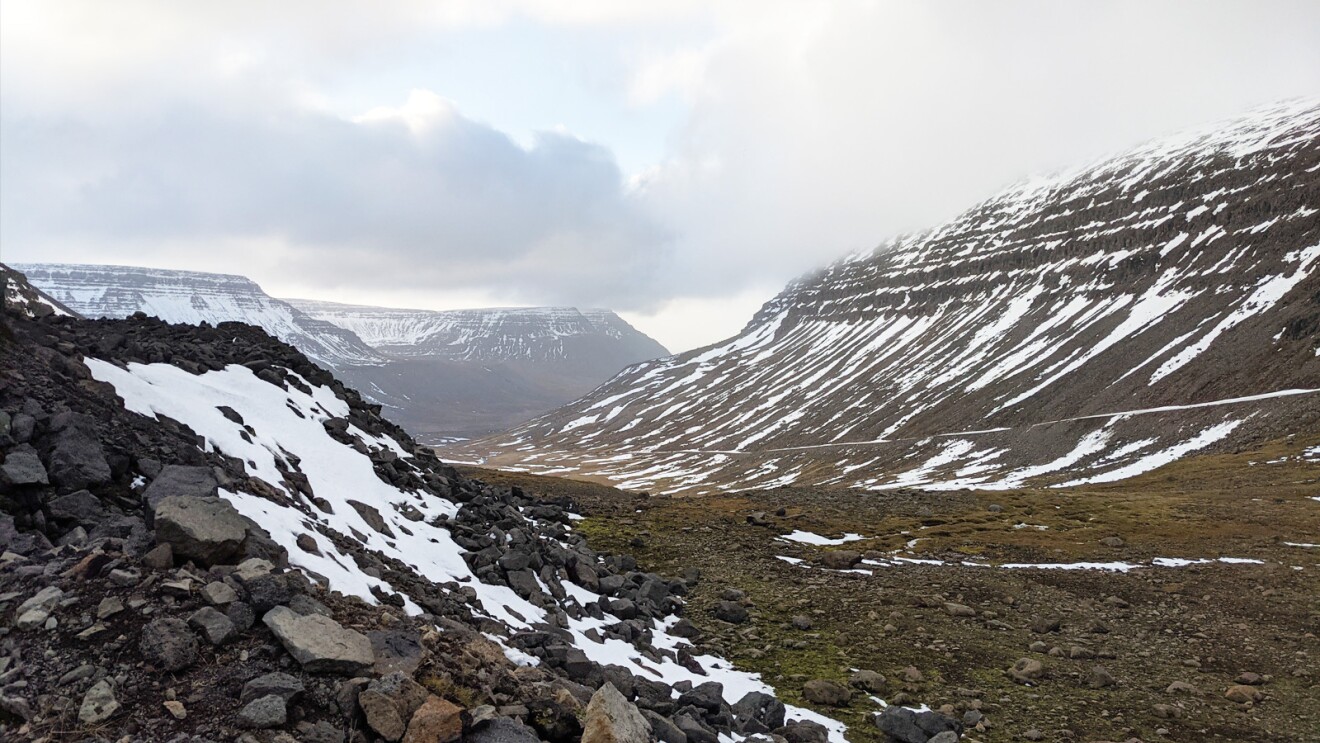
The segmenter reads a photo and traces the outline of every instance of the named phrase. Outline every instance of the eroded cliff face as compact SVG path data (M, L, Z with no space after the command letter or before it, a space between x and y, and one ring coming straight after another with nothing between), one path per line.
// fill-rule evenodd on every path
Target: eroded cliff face
M1316 395L1292 392L1320 388L1320 218L1320 102L1302 101L1274 106L1212 128L1162 140L1075 172L1018 185L923 234L903 237L801 279L765 306L738 337L702 350L632 368L589 396L520 428L455 453L540 471L578 470L631 487L678 491L822 483L878 488L908 485L990 487L1116 479L1149 470L1184 454L1318 425Z

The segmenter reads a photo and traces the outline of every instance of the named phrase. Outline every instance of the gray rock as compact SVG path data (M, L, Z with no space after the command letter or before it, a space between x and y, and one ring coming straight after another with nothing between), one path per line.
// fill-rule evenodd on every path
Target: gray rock
M300 593L293 596L286 604L289 608L302 615L317 614L324 616L332 616L330 609L320 602L313 598L305 594Z
M286 702L292 701L296 696L304 691L304 685L298 678L286 673L272 672L255 678L247 682L244 686L241 693L241 703L245 704L256 699L271 695L277 695Z
M786 709L783 703L773 695L761 692L749 692L731 707L736 720L745 733L766 733L782 727L785 723Z
M790 743L825 743L828 739L828 731L823 725L809 721L791 721L775 732L784 738Z
M263 618L263 623L272 630L288 652L310 673L332 673L348 675L365 671L374 664L374 655L369 639L360 633L343 627L332 619L318 615L302 616L282 605L268 611Z
M253 729L264 729L282 726L287 722L287 708L285 700L278 695L272 694L254 700L246 704L240 711L237 717L237 722L241 727Z
M224 614L211 606L200 608L188 618L188 624L197 630L214 646L218 646L236 637L237 631L233 622Z
M169 497L188 497L201 498L218 497L218 484L210 467L197 466L168 465L163 468L143 493L143 498L149 512L154 512L160 502Z
M168 617L153 620L143 628L139 644L139 649L147 660L164 670L173 672L189 667L195 662L198 652L198 641L183 620Z
M119 711L121 706L115 696L113 688L108 679L103 679L94 685L85 693L80 706L78 716L80 722L85 725L97 725L111 718Z
M48 510L51 517L57 520L75 521L81 524L86 524L98 522L104 517L104 508L100 500L89 491L81 490L76 492L54 498L48 504Z
M688 743L686 734L669 719L650 710L642 710L641 713L650 725L655 739L660 743Z
M160 501L154 514L158 542L170 543L176 556L206 565L226 562L239 554L246 535L246 524L231 504L220 498L170 497Z
M48 586L23 602L15 611L15 616L20 616L34 609L38 609L51 612L64 596L64 591L56 586Z
M585 713L581 743L651 743L651 726L634 705L627 700L611 683L605 683L594 693Z
M862 556L859 552L848 550L834 550L823 553L820 558L823 565L827 568L841 570L850 569L862 560Z
M397 671L411 676L421 664L423 653L419 632L411 630L378 630L367 633L375 658L374 671L383 676ZM312 612L299 612L305 614Z
M238 600L238 594L232 587L222 582L216 581L207 584L201 591L202 598L213 606L226 606Z
M838 707L845 707L851 702L852 691L844 685L834 681L823 679L815 679L805 682L802 691L803 696L807 701L817 704Z
M256 617L251 605L241 601L237 601L230 604L225 611L226 616L232 621L239 632L247 632L255 623Z
M105 597L98 605L96 613L97 620L105 620L118 614L124 610L124 605L121 599L114 597Z
M49 478L62 488L78 489L111 481L112 473L100 443L88 424L80 422L63 429L57 433L48 466Z
M402 739L413 716L427 699L428 691L403 673L395 672L372 682L358 695L358 704L366 717L368 725L386 741L396 742Z
M534 730L514 718L500 717L491 720L479 728L470 732L464 736L464 743L540 743L539 737Z
M145 567L155 570L167 570L173 567L173 547L168 543L162 543L157 545L145 554L141 560L141 564Z
M25 444L10 451L5 457L3 465L0 465L0 479L14 486L37 485L45 485L49 484L47 472L35 450L30 446Z
M887 681L884 676L874 671L863 669L852 673L849 679L849 684L855 688L871 693L877 693L881 691L885 688Z
M390 529L378 510L374 507L356 500L348 499L347 502L359 515L366 524L372 529L389 538L395 538L394 533Z
M950 731L956 735L961 735L962 725L959 721L933 711L918 712L896 705L890 705L874 718L878 728L892 739L901 743L926 743L931 738L943 732Z
M674 717L674 723L686 737L689 743L719 743L717 734L691 715L684 713L680 713Z
M943 731L930 738L926 743L958 743L960 737L958 733L951 731Z
M714 616L720 620L736 624L740 624L746 621L749 616L745 607L741 604L734 601L720 601L716 606L714 610Z

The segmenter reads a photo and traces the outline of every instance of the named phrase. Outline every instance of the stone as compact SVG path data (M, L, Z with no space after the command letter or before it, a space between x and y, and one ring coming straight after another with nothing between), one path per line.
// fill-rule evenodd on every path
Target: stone
M653 711L643 709L641 713L651 726L652 734L659 743L689 743L686 734L669 719Z
M395 672L401 672L409 676L416 672L423 658L423 650L420 633L413 630L375 630L367 633L375 658L374 672L383 676ZM298 612L305 614L312 612Z
M823 725L811 721L797 720L788 723L774 732L784 738L789 743L828 743L828 731Z
M856 565L862 560L862 556L859 552L848 550L833 550L822 553L821 560L822 564L827 568L839 570L850 569Z
M812 629L813 625L809 617L801 615L795 615L790 619L791 626L798 630L805 631Z
M945 610L950 616L959 617L975 617L977 613L975 609L965 605L952 602L948 602L943 605Z
M44 626L50 618L50 612L44 609L36 608L23 613L19 615L14 624L15 627L20 630L29 630Z
M1235 679L1235 683L1242 685L1248 685L1255 686L1265 684L1267 680L1266 676L1253 672L1244 672Z
M91 524L100 521L104 516L104 508L100 500L88 490L80 490L76 492L54 498L46 505L51 518L60 521L72 521L82 524Z
M246 704L239 712L237 720L240 727L255 729L264 729L282 726L287 722L287 706L284 700L279 695L271 694L254 700Z
M344 627L332 619L318 615L302 616L284 606L277 606L265 614L262 621L276 636L285 648L307 672L352 675L369 669L375 662L370 641L365 635Z
M1116 536L1110 536L1101 539L1099 544L1113 548L1122 548L1125 544L1124 540L1120 537Z
M517 720L505 717L499 717L492 720L468 733L464 738L464 743L540 743L540 739L534 730Z
M1044 673L1044 666L1040 661L1030 658L1020 658L1009 671L1010 676L1018 683L1026 685L1030 685L1041 678Z
M246 524L232 504L220 498L175 497L163 499L156 508L155 521L158 542L170 543L175 555L183 559L190 559L207 566L228 561L238 555L246 535Z
M851 674L849 681L850 685L861 690L872 693L880 693L885 687L887 682L884 676L872 670L860 670Z
M723 696L724 686L717 682L704 682L681 694L678 699L679 707L691 705L709 713L718 712L724 703Z
M766 732L782 727L785 721L786 709L782 702L773 695L761 692L749 692L733 705L731 709L737 722L742 726L745 732L756 732L749 729L749 724L755 722L764 727Z
M85 725L97 725L104 722L117 714L121 707L115 696L113 688L108 679L103 679L91 687L84 695L78 713L78 720Z
M743 605L736 601L720 601L716 606L713 613L716 618L723 621L738 624L746 622L749 617L747 610Z
M226 606L239 599L237 592L231 586L222 582L217 581L206 584L201 591L202 598L208 602L211 606Z
M236 637L237 633L234 623L224 614L213 607L207 606L196 611L188 618L188 624L197 630L214 646L218 646Z
M1165 692L1170 694L1181 693L1196 695L1199 694L1199 690L1192 684L1182 681L1175 681L1170 683Z
M172 546L168 543L162 543L157 545L145 554L141 560L141 564L146 568L159 571L167 570L173 567L174 561L174 554Z
M895 704L885 708L875 719L876 726L893 740L899 743L926 743L933 737L945 732L951 732L958 736L962 734L962 725L959 721L935 711L918 712Z
M461 717L462 709L447 700L431 694L413 715L402 743L451 743L462 736L463 725Z
M143 498L149 512L153 512L162 501L170 497L214 498L218 496L218 483L211 468L200 466L168 465L163 467L143 493Z
M930 738L926 743L958 743L960 737L959 734L952 731L943 731Z
M122 600L116 597L105 597L98 605L96 613L97 620L104 620L114 616L125 610Z
M169 712L172 717L177 720L184 720L187 716L187 712L184 704L176 700L170 700L163 703L164 708Z
M64 596L64 591L56 586L47 586L20 604L15 611L15 616L20 616L34 609L38 609L50 613Z
M396 742L401 740L413 715L428 699L428 692L405 674L397 672L371 682L358 696L358 704L366 717L367 724L386 741Z
M113 476L98 438L91 430L92 424L80 421L61 430L56 434L55 443L50 455L48 470L51 481L62 488L80 489L109 482Z
M581 743L650 743L651 728L635 706L631 703L610 683L605 683L593 695L585 713Z
M0 465L0 482L6 481L12 486L41 486L49 484L47 472L36 451L30 446L25 444L12 450L5 456L3 465Z
M817 704L838 707L845 707L851 702L852 691L842 684L834 681L822 679L814 679L805 683L802 692L803 696L807 701Z
M1229 686L1224 695L1227 700L1240 704L1253 703L1261 701L1264 696L1262 692L1254 686L1241 684Z
M278 696L287 703L293 700L296 696L304 691L304 685L298 678L289 674L280 672L272 672L257 677L248 681L243 687L240 698L241 703L245 704L251 701L265 696L274 695Z
M378 510L374 507L365 503L347 498L347 503L353 508L367 525L375 531L391 539L395 538L394 534L390 529Z
M181 670L190 666L195 662L198 652L198 641L183 620L170 617L154 619L143 628L139 644L139 649L148 661L164 670L172 672Z
M1117 685L1117 682L1111 674L1102 666L1097 665L1091 668L1087 676L1086 683L1089 688L1096 689L1112 687Z

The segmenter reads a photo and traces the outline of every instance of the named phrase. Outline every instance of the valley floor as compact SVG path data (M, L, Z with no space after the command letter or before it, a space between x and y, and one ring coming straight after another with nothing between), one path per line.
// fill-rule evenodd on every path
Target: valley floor
M1320 472L1320 464L1303 456L1320 438L1295 437L1238 454L1190 458L1135 479L1104 486L995 492L847 491L791 488L692 498L648 497L586 482L470 468L473 476L547 495L572 495L589 517L577 524L598 550L633 553L646 569L671 574L698 567L704 578L689 598L688 617L704 631L703 644L772 682L785 698L848 721L853 743L883 739L868 718L883 702L939 707L982 724L967 731L973 741L1320 741ZM806 680L831 679L845 683L858 669L878 672L887 680L836 709L806 702L801 693ZM719 621L711 613L729 587L744 591L751 618L741 625ZM1040 676L1019 684L1008 671L1022 659L1040 662ZM845 565L861 557L851 570L826 569L824 560Z

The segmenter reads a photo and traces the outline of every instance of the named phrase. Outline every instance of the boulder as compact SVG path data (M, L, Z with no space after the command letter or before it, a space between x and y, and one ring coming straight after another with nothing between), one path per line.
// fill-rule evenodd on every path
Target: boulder
M73 490L106 483L112 479L112 473L100 443L95 435L89 431L90 425L80 422L64 428L57 433L47 468L51 481L62 488Z
M367 723L379 736L388 741L396 742L402 739L413 716L428 698L428 691L403 673L396 672L371 682L358 696L358 703L366 717Z
M796 720L788 723L774 732L790 743L826 743L828 739L828 730L822 725L813 721Z
M300 615L286 607L277 606L265 614L262 622L270 628L285 648L307 672L352 675L369 669L375 662L370 641L365 635L344 627L332 619L319 615Z
M286 673L278 672L272 672L257 677L247 682L242 689L240 701L244 704L259 698L271 695L278 696L287 703L304 691L304 685L298 678Z
M104 515L104 508L100 500L88 490L81 490L54 498L47 505L48 511L52 519L63 521L71 521L82 524L92 524L101 520Z
M175 556L196 561L207 566L228 561L239 555L246 533L246 526L242 518L229 502L217 497L205 498L175 496L160 501L155 511L155 523L158 542L169 543Z
M431 694L413 715L402 743L451 743L461 738L463 726L461 716L462 709L447 700Z
M278 695L272 694L255 699L247 704L239 711L237 721L240 727L256 729L265 729L283 726L287 721L287 706L285 700Z
M593 695L585 714L581 743L649 743L651 739L651 727L635 706L631 703L610 683L605 683Z
M412 630L391 629L367 632L375 658L374 671L382 676L398 671L410 676L420 667L423 656L423 649L419 632ZM315 608L325 609L318 604L309 611L298 611L302 614L322 613ZM308 602L316 603L309 597ZM291 606L296 612L298 607Z
M40 610L50 613L64 596L64 591L56 586L47 586L20 604L13 614L17 617L34 610Z
M959 721L934 711L919 712L896 705L890 705L874 718L878 728L892 739L900 743L926 743L932 738L944 732L952 732L956 735L962 735L962 725Z
M97 725L104 722L117 714L121 707L115 696L113 688L108 679L103 679L91 687L84 695L78 713L78 718L81 723L88 726Z
M167 465L161 469L159 473L143 493L143 499L149 512L153 512L162 501L170 497L182 497L209 498L218 496L218 484L210 467L199 466Z
M540 743L540 739L534 730L516 719L500 717L491 720L485 724L468 733L464 738L464 743Z
M188 618L188 624L197 630L214 646L220 645L234 638L237 634L235 625L227 616L211 606L207 606L196 611Z
M850 569L859 563L862 559L862 555L856 551L844 550L834 550L823 553L821 557L822 564L827 568L841 570Z
M1010 676L1018 683L1026 685L1030 685L1041 678L1044 673L1044 665L1038 660L1027 658L1020 658L1009 671Z
M25 444L12 450L5 456L3 465L0 465L0 482L6 482L14 486L34 485L39 486L49 484L47 472L38 455L33 448Z
M1240 704L1253 703L1261 701L1265 695L1257 688L1253 686L1244 684L1238 684L1229 687L1226 691L1224 697L1230 701Z
M773 695L761 692L749 692L731 707L736 721L744 732L751 733L772 731L783 726L785 721L786 709L783 703Z
M885 688L887 681L885 677L877 672L864 669L853 672L849 679L849 684L855 688L871 693L879 693Z
M720 601L716 606L713 613L716 618L723 621L738 624L746 622L749 616L746 608L738 602L725 600L727 601Z
M198 652L198 642L186 623L182 620L170 617L154 619L143 628L139 644L140 651L147 660L164 670L172 672L181 670L190 666L195 662Z
M851 700L852 694L851 690L842 684L834 681L823 679L815 679L806 682L803 687L802 694L807 701L817 704L838 707L846 707Z

